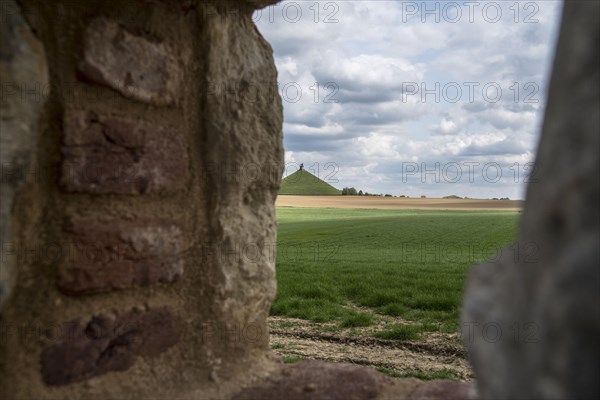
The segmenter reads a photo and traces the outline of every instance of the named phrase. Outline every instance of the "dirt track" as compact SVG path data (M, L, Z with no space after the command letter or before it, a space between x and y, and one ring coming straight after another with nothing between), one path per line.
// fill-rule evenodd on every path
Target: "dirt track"
M291 357L357 364L375 368L381 367L401 373L409 371L426 373L449 371L460 381L472 381L473 375L464 348L460 342L457 334L448 334L430 333L420 342L408 342L378 339L368 335L370 331L382 329L393 317L384 318L377 326L367 328L335 329L335 323L313 323L300 319L271 316L269 320L271 345L275 353L283 357Z
M366 196L303 196L281 195L277 197L276 206L289 207L328 208L354 208L377 209L415 209L438 210L493 210L520 211L523 206L523 201L517 200L454 199L414 198L403 198Z

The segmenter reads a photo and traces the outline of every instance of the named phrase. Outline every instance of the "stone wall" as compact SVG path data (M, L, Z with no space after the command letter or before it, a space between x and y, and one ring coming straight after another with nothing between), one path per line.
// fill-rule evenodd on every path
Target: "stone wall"
M0 398L99 398L195 396L221 397L237 388L240 383L274 365L269 359L266 317L275 293L274 246L276 238L274 203L283 166L281 101L276 94L276 73L271 49L250 20L253 9L269 2L113 1L27 1L4 10L2 61L2 165L16 178L2 181L3 290L2 327L0 346ZM238 173L252 168L253 175Z
M0 46L0 76L1 82L0 117L0 238L2 245L2 256L0 260L0 307L8 297L15 283L16 275L16 260L4 256L5 251L10 252L15 245L18 238L13 229L13 210L19 202L28 202L26 198L15 199L18 190L24 183L30 171L34 171L34 153L37 146L40 117L45 101L40 88L48 85L47 67L44 49L27 24L14 0L2 1L0 32L2 40ZM30 215L32 223L36 216Z
M600 187L600 25L598 21L600 3L587 1L567 1L564 6L563 21L555 59L542 135L536 161L536 171L528 188L518 241L499 256L499 262L478 266L472 270L465 295L462 318L464 341L469 351L481 397L497 399L516 398L592 399L600 395L600 346L598 340L600 336Z

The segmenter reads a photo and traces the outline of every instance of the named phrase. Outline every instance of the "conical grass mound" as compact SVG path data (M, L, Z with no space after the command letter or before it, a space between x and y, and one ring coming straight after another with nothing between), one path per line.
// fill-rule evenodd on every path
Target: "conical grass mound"
M300 170L282 179L279 195L305 195L309 196L324 195L341 195L341 191L310 173L305 170Z

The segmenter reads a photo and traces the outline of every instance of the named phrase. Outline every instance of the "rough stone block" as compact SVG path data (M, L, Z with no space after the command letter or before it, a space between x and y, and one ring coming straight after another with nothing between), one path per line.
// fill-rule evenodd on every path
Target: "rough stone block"
M134 35L115 22L101 18L93 21L86 30L85 37L83 58L78 67L79 71L88 79L97 83L109 86L127 97L142 101L158 104L170 104L175 103L180 94L184 75L181 61L173 47L166 43L153 38Z
M263 8L268 6L271 5L275 4L281 0L246 0L246 3L257 9Z
M280 376L274 376L267 380L245 389L234 396L234 400L272 399L305 400L315 399L350 400L374 399L379 395L384 387L390 385L393 380L371 369L347 364L336 364L319 361L304 361L299 363L281 368Z
M182 140L174 129L143 121L138 121L120 117L102 116L90 111L70 111L65 114L64 123L63 157L61 171L61 185L66 191L73 192L131 194L139 194L163 191L172 191L182 186L186 178L188 167L187 151Z
M243 93L256 82L277 83L277 72L274 67L273 50L256 29L251 19L225 10L216 18L208 17L202 31L211 41L201 56L207 60L204 80L212 86L205 89L224 88L222 96L212 96L203 109L204 149L203 166L216 166L218 176L211 173L209 179L211 200L206 211L211 227L206 264L216 266L222 273L214 301L222 315L236 315L228 321L245 324L265 322L276 292L274 259L264 256L253 262L247 257L241 263L237 257L221 257L219 251L224 244L273 243L277 242L274 203L280 184L284 161L282 137L283 112L280 95L274 90L258 90L249 102ZM246 171L251 178L232 178L231 171ZM268 348L268 340L254 342L255 347ZM231 92L230 87L240 88Z
M410 396L410 400L444 400L448 399L457 400L477 400L478 396L475 387L473 383L461 382L446 380L433 380L422 385L415 390Z
M46 99L42 96L32 97L37 101L32 101L30 90L33 87L46 87L48 83L48 76L45 52L41 43L27 24L18 4L13 0L0 2L1 11L0 36L0 79L2 95L0 101L0 241L3 245L14 241L17 227L11 226L11 215L15 210L15 197L18 191L25 183L27 171L34 168L39 132L39 121L44 109ZM1 257L0 262L0 309L15 285L18 266L12 260ZM7 169L16 172L6 174Z
M120 220L103 222L90 218L69 219L65 224L64 229L67 245L64 246L63 259L59 281L59 288L65 293L74 295L122 289L138 286L147 286L160 282L175 282L183 273L183 239L181 230L177 224L165 221L128 221Z
M58 386L80 381L112 371L125 371L132 366L137 356L156 356L178 342L181 335L182 327L181 320L165 308L141 311L135 310L111 315L105 314L93 316L88 322L77 319L65 323L58 332L49 332L47 335L58 342L42 351L41 358L41 369L43 380L47 385Z
M484 399L584 399L600 397L600 290L600 221L598 172L600 168L600 47L599 2L583 1L566 1L563 6L562 23L553 69L541 138L536 157L536 181L529 184L517 242L503 251L499 261L479 265L471 270L465 291L462 313L463 338L477 379L478 391Z

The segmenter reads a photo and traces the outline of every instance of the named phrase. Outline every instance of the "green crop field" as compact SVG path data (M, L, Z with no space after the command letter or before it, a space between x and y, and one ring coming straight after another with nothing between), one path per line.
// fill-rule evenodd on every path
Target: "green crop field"
M278 295L271 309L271 315L295 317L317 322L336 321L340 327L370 326L380 314L399 317L419 324L394 326L386 331L377 333L378 338L414 340L423 331L457 332L461 295L469 267L474 264L497 256L497 251L515 240L519 212L499 211L456 211L337 209L315 209L278 207L277 212L278 229L277 262Z
M279 194L284 195L341 195L341 191L305 170L299 170L283 179L281 183Z

